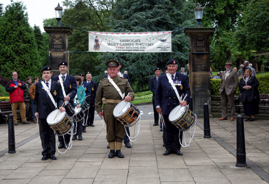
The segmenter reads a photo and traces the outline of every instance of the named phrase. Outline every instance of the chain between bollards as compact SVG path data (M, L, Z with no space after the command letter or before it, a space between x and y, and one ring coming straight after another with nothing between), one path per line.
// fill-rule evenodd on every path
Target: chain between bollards
M209 114L208 105L206 102L204 105L204 138L211 138L210 127Z
M11 113L8 117L8 153L16 153L15 144L15 136L14 127L13 116Z
M246 157L245 144L244 127L244 122L243 117L240 113L237 117L237 146L236 159L237 157L236 167L245 167L247 166L246 161Z

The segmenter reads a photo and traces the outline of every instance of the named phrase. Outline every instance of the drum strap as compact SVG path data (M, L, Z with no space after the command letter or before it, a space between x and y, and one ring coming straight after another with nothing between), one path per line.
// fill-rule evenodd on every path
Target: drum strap
M168 80L176 94L176 95L178 99L180 103L182 99L181 98L179 95L179 94L172 79L171 78L169 73L166 74L166 75L168 79Z
M57 109L57 105L55 101L50 92L49 88L45 85L44 81L41 81L41 83L43 87L43 88L47 93L52 102L56 109Z
M139 123L138 121L137 133L134 137L130 137L126 129L127 126L124 125L125 130L126 134L130 141L131 142L135 142L137 139L140 132L140 127L141 113L138 118L139 120L138 119Z
M118 92L122 99L124 99L125 93L122 93L118 86L116 84L113 80L114 79L110 79L112 78L108 75L108 79L109 81L114 87Z
M62 90L64 98L66 97L66 93L63 85L63 81L60 75L58 76L59 80ZM65 105L69 104L68 103L67 99L65 102Z

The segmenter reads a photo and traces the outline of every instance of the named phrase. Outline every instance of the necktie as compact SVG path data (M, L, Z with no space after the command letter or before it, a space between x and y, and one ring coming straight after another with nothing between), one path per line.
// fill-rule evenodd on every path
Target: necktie
M62 76L63 83L65 80L65 76Z
M46 84L49 90L49 83L47 81ZM48 98L48 93L46 93L46 94Z

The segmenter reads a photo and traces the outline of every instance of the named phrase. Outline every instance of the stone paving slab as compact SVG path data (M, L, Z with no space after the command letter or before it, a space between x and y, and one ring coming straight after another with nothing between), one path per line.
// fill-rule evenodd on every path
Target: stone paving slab
M203 138L203 130L197 126L195 137L190 147L181 149L183 156L178 156L174 154L167 156L161 154L166 150L163 146L162 135L158 126L152 127L153 120L141 120L141 132L136 142L131 143L133 148L129 149L123 146L122 151L125 156L123 159L116 158L112 159L106 158L109 151L106 147L107 143L105 138L106 134L102 127L101 121L95 121L96 127L88 127L86 133L83 133L83 141L74 141L72 149L63 154L56 153L58 160L54 161L50 160L44 161L41 160L41 144L39 136L25 143L20 147L16 149L17 154L6 154L0 158L0 184L10 183L14 184L29 183L33 184L52 183L70 184L76 183L111 184L139 184L137 183L168 184L179 183L183 184L240 183L267 183L257 173L253 172L252 167L240 168L235 167L236 157L212 138L208 139ZM269 136L268 120L254 123L245 123L245 130L247 158L269 173L269 158L268 160L269 148L268 144ZM211 131L216 135L234 148L236 148L236 122L226 121L219 122L216 118L211 118ZM38 131L35 124L19 125L15 127L16 137L16 144L28 138L35 135ZM7 147L7 125L0 125L0 152L3 152ZM137 131L136 126L130 128L131 136L135 136ZM199 119L199 123L203 123L203 119Z

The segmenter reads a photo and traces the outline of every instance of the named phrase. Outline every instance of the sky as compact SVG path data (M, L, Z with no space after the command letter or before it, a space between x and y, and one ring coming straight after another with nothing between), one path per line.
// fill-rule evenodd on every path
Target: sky
M55 8L60 2L60 6L62 6L63 8L62 0L21 0L21 3L22 1L25 7L26 5L26 10L28 13L28 21L31 27L32 27L35 25L39 26L41 30L41 32L45 32L43 28L43 20L47 18L55 18ZM0 3L4 5L3 6L4 11L5 11L5 7L10 4L11 4L11 1L9 0L0 0ZM14 0L15 3L18 0Z

